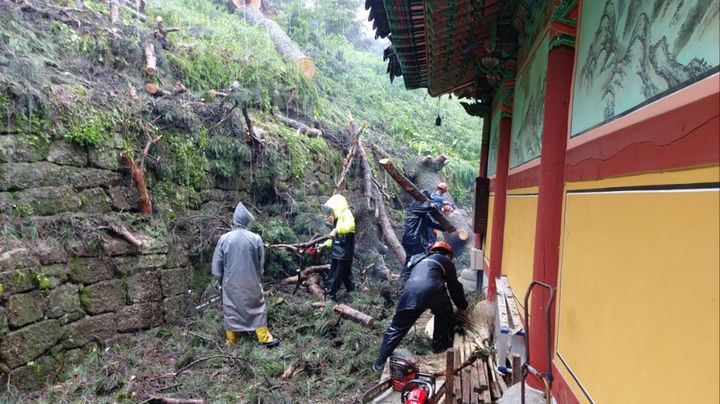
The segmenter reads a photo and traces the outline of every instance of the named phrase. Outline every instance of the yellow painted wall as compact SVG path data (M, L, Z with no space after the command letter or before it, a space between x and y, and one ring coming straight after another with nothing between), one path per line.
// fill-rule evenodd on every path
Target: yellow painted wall
M720 322L719 302L720 242L720 193L715 190L568 194L566 198L558 310L557 350L594 400L599 403L641 403L658 402L716 403L720 400L718 388L720 356L718 347ZM716 167L571 184L567 189L588 189L619 186L720 181L720 169ZM585 398L557 357L555 363L579 398Z
M486 261L489 262L490 258L490 252L492 240L492 234L493 218L495 193L491 192L489 197L488 218L488 226L486 238L485 243L483 247L483 251L484 255Z
M537 205L537 188L532 189L514 190L509 192L507 198L502 267L502 273L507 275L514 294L521 299L532 279ZM533 195L526 195L533 192Z

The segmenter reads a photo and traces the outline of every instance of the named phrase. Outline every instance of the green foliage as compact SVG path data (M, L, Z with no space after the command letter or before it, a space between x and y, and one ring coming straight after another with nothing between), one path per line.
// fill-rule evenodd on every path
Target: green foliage
M270 108L274 91L291 87L296 88L302 105L313 105L317 97L317 93L295 66L286 64L281 58L264 29L246 24L239 15L228 14L225 4L221 6L208 1L176 0L165 2L149 2L147 9L149 14L162 16L168 26L176 26L180 28L179 32L170 36L170 40L177 45L176 51L166 54L172 70L188 88L201 91L213 89L225 89L236 80L241 88L249 90L254 101L263 108Z
M48 291L52 286L52 284L51 279L46 276L45 274L41 273L36 273L34 277L35 282L39 289L44 292Z
M243 170L249 167L249 163L252 156L252 151L240 138L224 136L214 136L208 139L206 154L208 161L208 168L211 173L215 174L227 179L233 178Z
M158 147L165 158L160 165L160 176L164 179L171 180L177 184L183 185L198 189L203 185L207 184L207 177L208 163L205 152L209 140L206 133L202 132L196 136L177 133L171 133L165 136L158 145Z
M73 118L70 122L65 138L67 140L82 147L98 147L107 140L110 129L113 123L101 114L97 113L83 118Z

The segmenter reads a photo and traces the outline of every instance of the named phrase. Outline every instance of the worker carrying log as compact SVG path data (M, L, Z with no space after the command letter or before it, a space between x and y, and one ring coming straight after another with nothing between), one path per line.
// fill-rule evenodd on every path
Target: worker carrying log
M406 254L402 272L406 280L408 273L407 266L412 256L426 252L429 246L428 242L428 238L433 229L440 229L441 225L430 215L440 207L433 202L413 200L405 211L404 228L401 242ZM427 190L422 192L429 200L431 196Z
M352 272L352 267L355 239L355 219L346 200L341 194L335 194L326 201L322 208L326 216L325 221L327 225L333 228L330 234L331 238L324 243L315 246L319 249L330 249L331 267L325 284L325 298L337 301L337 293L342 282L349 293L356 289Z
M430 198L435 206L436 205L444 214L453 210L449 202L443 200L443 196L449 190L448 184L444 182L437 183L436 189L431 195L430 193ZM438 229L428 226L427 233L426 248L428 248L434 244L437 240Z
M460 311L467 309L468 305L463 292L463 286L459 283L453 260L452 246L440 240L431 247L430 252L412 265L410 276L406 282L390 326L385 332L377 360L373 366L374 372L379 372L384 368L386 360L393 352L416 321L426 309L430 309L434 316L434 329L431 347L434 353L439 353L453 346L454 328L453 302Z
M279 346L279 341L272 336L267 327L267 309L264 297L262 283L262 277L264 270L264 246L261 237L249 230L255 219L242 203L238 203L235 209L233 217L233 230L221 236L215 249L212 261L212 274L221 289L223 305L224 325L226 332L226 343L228 347L238 339L238 333L255 332L259 344L268 348Z

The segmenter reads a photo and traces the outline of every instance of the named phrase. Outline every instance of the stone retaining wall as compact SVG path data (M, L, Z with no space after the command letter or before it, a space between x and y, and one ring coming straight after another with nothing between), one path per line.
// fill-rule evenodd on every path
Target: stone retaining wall
M80 359L83 347L92 343L101 343L118 335L177 321L186 317L198 294L190 288L194 274L189 262L189 248L181 243L159 239L148 234L169 234L161 220L153 220L152 231L146 231L149 224L138 218L138 196L129 176L120 165L119 153L125 145L123 139L117 135L101 149L86 150L61 141L47 143L38 138L16 135L0 135L0 385L9 382L22 389L34 389L55 380L59 371ZM232 215L232 207L239 201L247 200L246 183L239 178L234 180L217 179L210 187L197 192L173 185L186 203L182 215L193 216ZM308 170L305 180L308 200L320 204L326 198L317 196L330 189L333 183L328 162L315 162L317 170ZM132 232L145 242L140 250L115 235L97 229L98 223L125 223ZM153 195L157 216L172 209L171 203ZM287 190L289 178L282 178L275 186ZM20 236L8 230L16 228L26 226ZM78 223L97 227L77 231Z

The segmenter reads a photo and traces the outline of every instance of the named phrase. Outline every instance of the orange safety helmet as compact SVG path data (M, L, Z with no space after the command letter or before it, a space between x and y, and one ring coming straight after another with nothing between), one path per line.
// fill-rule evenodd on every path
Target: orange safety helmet
M452 255L453 254L452 247L447 243L443 241L437 241L430 247L430 251L443 250L445 250L448 254Z
M449 187L448 188L448 184L444 182L441 182L437 184L437 189L444 191L442 192L447 192Z

